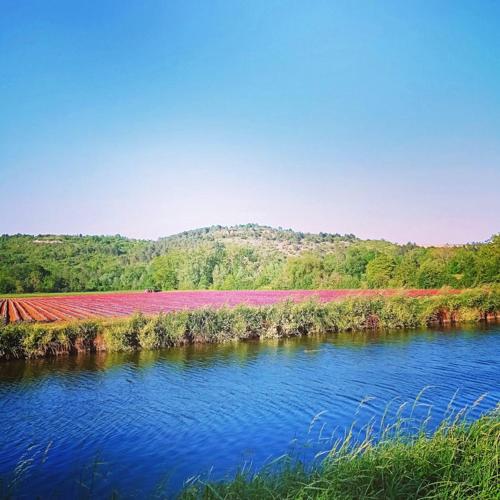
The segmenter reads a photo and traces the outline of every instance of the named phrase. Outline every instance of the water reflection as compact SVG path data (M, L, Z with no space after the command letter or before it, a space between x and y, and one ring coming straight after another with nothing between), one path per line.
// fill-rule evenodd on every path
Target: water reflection
M415 335L427 341L442 335L449 337L458 336L463 337L470 336L474 337L482 332L490 332L499 325L481 323L468 325L464 327L447 327L438 329L402 330L379 332L362 332L354 333L348 332L299 338L256 340L241 342L230 342L223 344L199 344L176 348L152 351L142 351L123 353L94 353L26 360L12 360L0 362L0 383L8 381L20 381L27 382L53 374L66 374L83 371L103 371L116 369L125 364L140 369L146 369L160 363L166 363L180 370L189 369L194 366L209 368L222 362L236 363L242 365L250 362L261 353L293 356L298 352L304 352L313 357L318 356L326 345L337 348L350 349L365 348L370 345L388 343L401 346L415 339Z

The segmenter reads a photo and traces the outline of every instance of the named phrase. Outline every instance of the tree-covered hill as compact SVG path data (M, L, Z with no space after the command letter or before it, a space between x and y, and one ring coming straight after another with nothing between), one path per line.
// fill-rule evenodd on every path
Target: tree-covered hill
M338 246L345 246L358 239L352 234L345 235L326 233L318 233L320 234L297 232L290 229L275 228L254 224L247 224L229 227L215 226L187 231L158 240L156 247L162 250L174 248L185 248L201 242L218 243L252 247L270 253L277 252L287 256L298 255L308 251L322 253L334 252Z
M230 227L217 226L189 231L154 241L129 239L121 236L7 235L0 236L0 293L94 291L140 289L153 287L163 289L199 289L308 288L407 287L430 288L445 286L470 287L500 281L500 235L493 237L489 242L449 247L420 247L414 244L398 245L382 240L361 240L352 235L300 233L287 229L248 224Z

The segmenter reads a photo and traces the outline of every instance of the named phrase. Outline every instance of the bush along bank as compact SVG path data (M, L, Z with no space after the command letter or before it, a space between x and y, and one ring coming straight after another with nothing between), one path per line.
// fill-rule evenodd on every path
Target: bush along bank
M195 343L214 343L237 340L280 338L326 333L369 330L415 328L425 326L466 322L494 320L498 317L500 309L500 290L495 288L469 290L458 294L442 294L430 297L409 297L404 295L388 297L355 297L336 302L322 303L311 301L297 303L288 301L273 305L260 307L240 306L233 308L207 308L161 314L149 317L139 313L127 318L59 323L20 323L0 326L0 359L39 357L80 352L103 351L131 351L139 349L157 349Z

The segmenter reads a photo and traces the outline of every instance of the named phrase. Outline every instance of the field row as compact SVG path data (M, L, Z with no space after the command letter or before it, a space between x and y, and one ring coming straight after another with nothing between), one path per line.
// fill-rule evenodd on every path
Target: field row
M0 299L0 317L4 324L25 321L33 321L46 322L79 319L129 316L137 311L148 314L206 307L232 307L242 304L257 306L269 305L286 300L302 301L313 298L323 302L338 300L348 296L394 295L395 290L301 290L285 291L254 290L250 291L178 291L151 293L118 293L86 295ZM439 290L409 290L405 292L408 296L435 295Z

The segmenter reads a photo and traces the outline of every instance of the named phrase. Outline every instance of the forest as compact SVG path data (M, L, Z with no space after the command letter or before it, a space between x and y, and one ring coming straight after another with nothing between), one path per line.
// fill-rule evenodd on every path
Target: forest
M401 245L381 240L360 240L353 235L300 233L287 229L248 224L230 227L217 226L189 231L155 241L131 239L121 236L0 235L0 293L71 292L155 289L272 289L365 288L438 288L442 287L465 288L500 282L500 235L495 235L486 242L458 246L424 247L411 243Z

